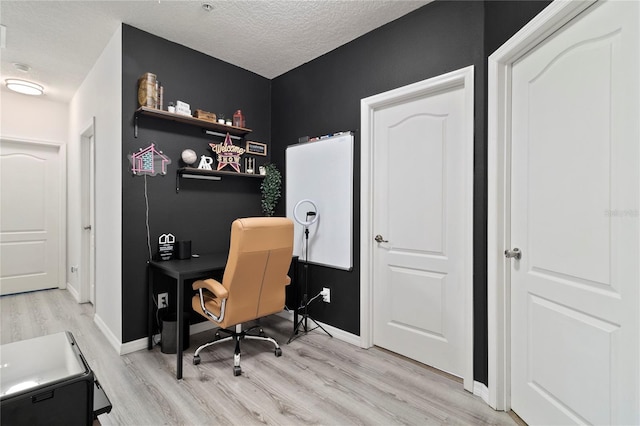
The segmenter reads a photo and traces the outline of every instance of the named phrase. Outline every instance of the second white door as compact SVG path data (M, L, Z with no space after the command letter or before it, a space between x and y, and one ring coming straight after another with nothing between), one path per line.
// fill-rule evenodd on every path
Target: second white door
M640 237L638 222L638 199L640 192L640 133L638 124L640 83L639 3L614 1L596 3L530 52L513 66L511 220L511 239L513 246L521 249L521 259L511 260L511 387L512 407L528 424L638 424L640 420L640 361L639 281Z
M395 101L390 91L388 105L376 109L373 115L372 135L373 165L373 238L377 238L373 250L373 343L377 345L460 377L467 373L471 348L468 341L471 313L467 298L472 285L472 156L473 150L472 67L456 73L467 77L454 84L446 76L419 83L426 88L408 96L403 88Z

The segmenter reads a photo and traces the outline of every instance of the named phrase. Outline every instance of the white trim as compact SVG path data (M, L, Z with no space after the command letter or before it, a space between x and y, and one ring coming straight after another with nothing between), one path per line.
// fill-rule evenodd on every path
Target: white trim
M58 277L59 289L67 289L66 263L67 247L67 153L67 147L65 142L35 139L25 139L17 137L6 137L0 135L0 139L7 142L54 147L58 147L59 174L59 190L59 233L58 250L59 256Z
M480 397L484 402L488 404L489 402L489 392L488 388L485 384L480 382L474 381L473 392L473 394Z
M81 303L80 298L80 296L78 292L75 288L71 283L67 282L67 286L66 289L72 296L77 303Z
M361 337L330 325L317 321L320 325L328 331L333 337L337 339L351 344L355 346L360 346ZM293 311L283 311L274 315L291 321L293 327ZM321 333L320 331L317 333Z
M592 4L594 0L584 1L559 1L553 2L488 58L488 241L487 258L488 298L488 373L489 405L496 410L510 410L510 286L509 270L503 254L504 250L510 247L510 185L511 79L511 70L512 64Z
M119 339L114 335L110 329L98 314L96 313L93 318L94 322L98 328L103 334L107 339L107 340L119 355L122 355L128 352L122 352L122 348L123 346Z
M84 263L84 256L81 254L80 262L81 268L79 276L81 280L79 287L78 299L80 303L91 302L91 277L88 276L93 272L93 281L95 286L95 242L93 253L91 252L90 247L83 247L84 239L82 228L80 232L80 244L81 252L88 251L87 257L93 254L93 258L94 271L83 271L88 267ZM90 159L94 162L89 168L89 173L94 175L89 180L95 185L95 115L91 120L90 124L87 124L79 136L80 142L80 149L81 161L83 161L82 154L84 149L86 149L86 144L93 144L93 157L90 153ZM92 206L90 206L91 226L95 227L95 186L90 188ZM81 202L80 225L81 228L86 225L83 222L83 208ZM80 178L84 179L83 170L85 165L80 165ZM80 198L85 197L81 189ZM93 229L94 237L97 230ZM89 245L91 245L91 238L89 238ZM87 260L91 263L91 258ZM88 277L90 279L82 279ZM93 142L90 141L93 137ZM95 306L95 299L93 303Z
M405 100L459 86L464 87L465 93L465 138L468 144L464 160L465 180L468 189L465 201L465 271L464 275L466 284L464 305L465 363L463 377L464 388L470 392L473 387L473 216L472 212L473 204L474 98L474 67L470 66L449 73L366 98L361 100L361 238L360 242L361 264L360 336L359 345L364 348L373 346L373 299L372 294L373 254L373 207L371 193L373 182L373 152L372 147L373 125L373 115L377 109Z

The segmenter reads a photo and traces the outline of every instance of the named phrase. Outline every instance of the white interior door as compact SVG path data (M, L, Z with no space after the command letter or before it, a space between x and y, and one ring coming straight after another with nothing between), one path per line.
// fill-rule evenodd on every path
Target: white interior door
M61 166L59 156L59 147L55 146L0 140L0 291L1 295L51 288L60 287L60 217Z
M395 99L391 91L387 105L374 109L372 121L373 178L372 198L373 236L379 235L373 247L373 343L462 378L470 374L471 346L467 340L470 335L471 311L467 303L472 285L472 155L473 151L472 68L466 68L467 79L438 86L445 79L422 83L431 89L408 94L404 88Z
M521 250L522 258L511 260L511 387L511 408L530 424L640 424L639 313L639 247L640 141L639 2L597 2L516 63L512 71L513 104L512 124L511 242Z

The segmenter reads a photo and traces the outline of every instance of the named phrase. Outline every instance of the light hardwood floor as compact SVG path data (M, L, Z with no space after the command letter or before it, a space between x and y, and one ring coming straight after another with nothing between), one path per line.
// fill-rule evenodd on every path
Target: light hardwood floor
M185 352L183 381L175 380L175 355L163 354L158 345L151 351L144 350L122 356L118 355L92 321L94 308L89 304L77 304L66 290L49 290L40 292L0 297L2 344L67 330L71 331L113 404L113 411L99 418L101 425L189 425L193 424L248 425L258 424L281 425L397 425L483 425L487 424L516 425L507 413L494 411L479 398L463 390L461 382L430 368L377 348L365 350L314 331L286 345L292 323L276 316L262 321L265 332L280 341L283 357L276 358L270 345L255 341L244 341L242 359L243 374L237 378L232 375L233 344L212 347L201 353L202 364L195 366L191 363L196 346L211 339L212 331L191 336L191 347Z

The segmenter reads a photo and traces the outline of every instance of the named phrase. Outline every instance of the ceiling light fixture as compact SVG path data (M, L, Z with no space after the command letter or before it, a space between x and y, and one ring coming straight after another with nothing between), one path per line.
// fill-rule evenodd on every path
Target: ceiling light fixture
M44 94L44 89L41 85L31 82L23 80L15 79L7 79L5 81L7 88L13 91L24 94L38 96Z

